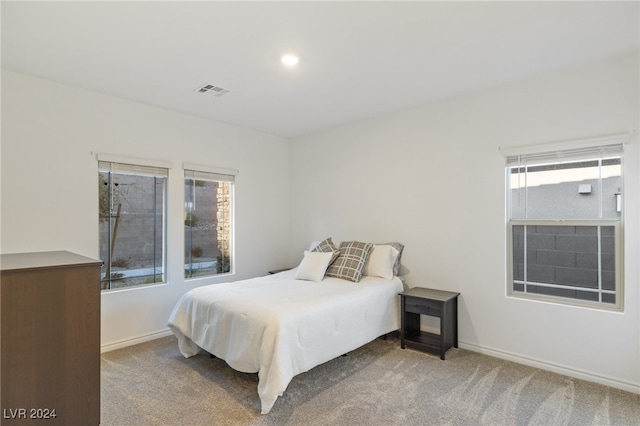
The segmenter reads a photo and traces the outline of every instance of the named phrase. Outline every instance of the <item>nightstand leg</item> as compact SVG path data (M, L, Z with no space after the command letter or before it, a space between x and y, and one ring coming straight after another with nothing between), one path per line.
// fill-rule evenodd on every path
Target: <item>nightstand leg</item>
M453 319L452 324L453 322L454 342L454 347L458 349L458 326L457 322L458 316L458 305L457 296L453 301Z
M401 345L401 349L405 349L405 329L406 325L405 310L405 299L404 297L400 297L401 301L401 322L400 333Z
M443 305L443 311L441 312L440 321L440 358L441 360L445 360L445 352L446 333L447 328L446 325L446 314L445 316L446 310Z

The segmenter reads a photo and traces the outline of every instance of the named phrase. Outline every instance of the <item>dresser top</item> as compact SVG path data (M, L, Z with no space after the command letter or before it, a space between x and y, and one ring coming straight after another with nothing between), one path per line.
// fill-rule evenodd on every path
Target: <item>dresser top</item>
M0 255L0 270L4 272L31 269L49 269L59 267L78 266L101 265L102 261L80 255L66 251L50 251L46 252L17 253L7 254Z

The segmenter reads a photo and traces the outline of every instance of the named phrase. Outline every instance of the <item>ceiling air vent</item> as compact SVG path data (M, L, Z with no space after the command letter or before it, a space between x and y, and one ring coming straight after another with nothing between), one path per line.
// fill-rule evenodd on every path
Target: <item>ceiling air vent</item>
M212 85L210 84L205 84L193 90L199 93L207 94L212 95L218 97L220 97L230 92L230 91L221 87Z

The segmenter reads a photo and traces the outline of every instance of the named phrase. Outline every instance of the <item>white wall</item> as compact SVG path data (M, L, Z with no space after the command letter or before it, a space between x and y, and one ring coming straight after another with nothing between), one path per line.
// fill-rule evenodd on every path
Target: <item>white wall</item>
M269 270L286 265L289 240L289 163L290 145L287 140L240 128L144 105L3 70L2 76L1 253L58 250L66 250L98 258L97 152L171 161L173 165L168 182L168 284L102 293L102 349L111 349L166 333L166 321L176 301L184 292L198 285L263 275ZM183 161L239 169L235 187L235 236L236 276L184 282L183 273L184 234L183 225Z
M409 271L406 280L409 286L427 286L460 292L459 331L460 346L640 393L640 341L639 243L639 152L637 135L633 136L625 154L625 304L623 313L564 306L506 297L504 160L498 147L584 138L640 130L638 56L633 56L552 74L462 98L338 128L294 140L291 153L292 262L298 259L303 248L311 241L333 236L335 240L356 239L374 242L399 241L405 244L403 263Z

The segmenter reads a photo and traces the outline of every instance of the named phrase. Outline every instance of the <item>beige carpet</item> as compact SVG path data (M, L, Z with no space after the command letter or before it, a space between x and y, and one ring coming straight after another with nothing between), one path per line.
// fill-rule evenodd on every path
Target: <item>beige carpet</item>
M640 395L629 393L459 349L449 350L446 361L441 361L438 357L409 349L401 350L397 338L379 339L343 357L339 357L294 378L284 395L278 399L269 414L261 416L257 387L257 375L236 372L219 359L212 359L205 352L188 360L180 356L175 338L169 337L102 355L102 425L580 425L640 425Z

